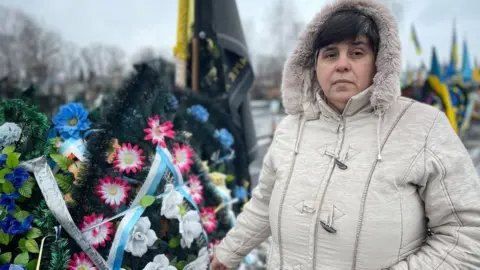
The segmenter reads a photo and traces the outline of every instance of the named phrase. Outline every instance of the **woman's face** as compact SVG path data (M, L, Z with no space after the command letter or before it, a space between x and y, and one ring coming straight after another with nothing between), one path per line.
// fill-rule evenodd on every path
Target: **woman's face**
M375 73L375 56L373 50L365 36L359 36L356 40L337 43L322 48L318 54L316 70L317 78L327 100L327 102L341 112L350 98L369 87L372 84Z

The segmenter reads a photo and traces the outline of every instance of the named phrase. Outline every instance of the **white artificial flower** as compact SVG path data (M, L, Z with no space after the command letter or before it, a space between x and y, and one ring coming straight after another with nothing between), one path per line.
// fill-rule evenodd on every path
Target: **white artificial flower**
M180 215L180 209L179 205L182 204L183 200L183 196L176 190L172 184L167 184L165 187L165 193L167 193L163 199L162 204L161 211L161 215L164 215L167 219L178 218Z
M199 251L197 259L190 263L186 265L183 269L184 270L207 270L209 265L210 260L209 255L207 248L208 247L204 247Z
M144 255L148 251L148 247L151 247L155 242L158 239L154 231L150 229L151 223L148 217L141 217L134 226L133 230L130 234L125 251L130 252L133 256L140 257Z
M171 266L168 258L163 254L155 256L153 262L149 262L145 267L143 270L177 270L177 268L173 266Z
M0 126L0 149L1 149L9 145L13 145L15 143L19 140L21 136L22 130L17 124L10 122L6 122Z
M190 210L183 216L179 218L179 231L182 236L181 243L182 248L186 247L190 248L191 244L194 240L196 238L201 234L203 230L202 226L200 222L200 217L197 211Z

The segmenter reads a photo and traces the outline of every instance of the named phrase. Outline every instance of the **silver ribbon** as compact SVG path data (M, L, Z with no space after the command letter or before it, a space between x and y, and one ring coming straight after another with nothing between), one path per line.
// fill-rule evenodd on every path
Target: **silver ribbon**
M60 224L76 242L87 255L99 270L110 270L105 260L101 256L83 237L81 232L74 222L70 214L63 198L63 195L58 186L54 176L48 164L45 156L44 156L23 162L20 165L29 171L34 173L35 178L38 185L49 208Z

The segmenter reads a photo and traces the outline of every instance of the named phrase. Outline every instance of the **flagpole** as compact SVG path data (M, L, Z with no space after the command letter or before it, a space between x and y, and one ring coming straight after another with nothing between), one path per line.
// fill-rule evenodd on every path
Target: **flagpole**
M189 12L190 14L189 0L178 0L178 11L177 34L177 42L174 48L174 54L176 58L176 65L175 82L178 87L182 88L186 88L187 78L187 63L189 56L188 46L189 34Z
M193 93L199 93L199 43L200 21L199 23L200 17L200 4L199 4L201 0L194 0L194 22L193 26L192 49L192 69L191 67L192 75L192 89Z

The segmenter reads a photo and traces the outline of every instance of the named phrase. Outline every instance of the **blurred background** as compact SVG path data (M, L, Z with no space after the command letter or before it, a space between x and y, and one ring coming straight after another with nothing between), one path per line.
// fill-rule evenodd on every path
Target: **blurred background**
M41 111L50 116L54 114L61 104L82 100L90 109L100 106L102 98L115 92L133 69L133 64L145 61L157 60L174 65L175 59L174 48L178 42L179 1L159 0L128 1L124 0L84 1L42 0L0 0L0 97L13 98L32 85L36 88L38 102ZM329 1L314 0L237 0L236 4L250 64L255 78L248 91L259 153L250 168L253 175L258 174L261 160L276 126L283 116L280 88L283 65L301 31L317 12ZM436 57L445 78L449 68L461 72L462 68L460 59L467 48L469 66L472 73L477 66L477 57L480 53L480 38L477 33L480 22L477 12L480 8L480 1L464 0L451 1L447 0L378 0L392 10L397 20L402 44L404 73L402 78L404 87L422 88L428 75L432 73L432 48L436 48ZM470 148L478 146L475 125L468 125L469 140L467 144Z

